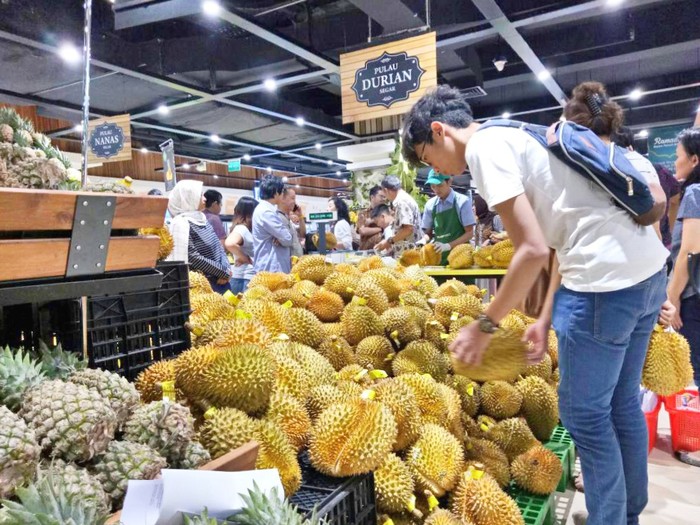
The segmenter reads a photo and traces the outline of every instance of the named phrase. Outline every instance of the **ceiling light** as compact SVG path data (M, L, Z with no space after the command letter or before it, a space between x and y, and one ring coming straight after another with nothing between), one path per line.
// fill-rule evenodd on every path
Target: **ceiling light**
M327 160L327 165L331 166L332 164L333 166L333 161L331 160Z
M647 138L649 135L649 134L648 130L644 129L639 132L639 136L643 138Z
M182 165L182 168L186 170L189 170L190 169L190 165L187 163L186 163Z
M243 159L243 160L248 161L252 160L251 159L251 156L248 154L244 154Z
M58 52L59 56L66 62L70 64L78 64L81 60L81 54L79 50L71 43L65 43L60 46Z
M343 179L342 181L343 183L347 183L349 181L347 179Z
M283 182L288 182L288 178L287 176L283 176L282 179Z
M625 1L623 0L607 0L607 5L611 7L615 7L620 5Z
M642 98L643 94L642 90L638 88L636 88L630 92L629 97L630 100L636 101Z
M218 175L214 174L213 177L214 179L218 179Z
M315 145L315 149L317 150L321 150L323 146L322 145L321 143L316 143Z
M166 115L169 114L170 110L166 105L160 105L158 108L158 112L162 115Z
M297 184L296 183L295 188L299 189L301 187L299 186L301 185Z
M275 91L277 88L277 84L276 80L272 78L269 78L265 80L263 84L266 90L271 91Z
M508 61L507 58L503 55L498 55L498 56L494 58L492 62L497 70L497 71L502 72L504 69Z
M301 127L305 125L305 121L303 117L297 117L295 120L296 125Z
M147 148L143 147L140 150L141 153L148 153L148 152Z
M540 81L544 81L550 78L551 78L551 73L549 70L545 69L546 70L541 71L537 76Z
M74 131L80 133L82 133L83 129L83 125L82 124L78 124L74 126Z
M341 174L341 172L340 171L336 171L335 174L336 176L340 176Z
M512 115L508 112L505 112L500 116L504 119L509 119L511 116Z
M210 140L215 143L219 143L220 142L220 138L217 134L213 134L210 136Z
M205 14L213 17L218 16L221 10L219 3L213 0L207 0L202 3L202 9Z
M272 172L272 168L269 166L267 166L266 169L267 172L270 173Z

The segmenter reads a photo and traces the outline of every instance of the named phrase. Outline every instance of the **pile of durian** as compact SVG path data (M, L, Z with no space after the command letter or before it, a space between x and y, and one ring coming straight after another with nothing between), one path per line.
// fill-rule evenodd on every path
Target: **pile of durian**
M514 246L509 238L488 246L475 248L470 244L462 244L455 247L448 253L448 266L453 269L466 269L475 267L484 268L497 268L504 269L508 267L514 254ZM429 243L422 247L403 251L398 262L406 268L415 265L424 266L437 266L441 264L441 254L435 250L435 244Z
M93 525L105 522L111 511L120 508L129 480L153 480L166 465L176 468L195 468L210 460L210 455L195 439L194 421L188 408L160 397L143 404L134 385L115 373L86 368L86 363L72 353L44 347L39 355L33 355L22 350L0 349L0 500L0 524L69 523L75 525Z
M512 483L539 495L553 492L563 474L560 460L543 445L559 422L556 389L558 379L556 338L551 331L549 350L541 364L526 366L527 347L520 340L528 324L534 321L516 310L505 319L480 368L454 370L447 347L459 330L483 310L483 291L455 280L439 285L417 266L395 270L385 267L380 257L365 258L358 266L328 263L323 256L304 256L294 265L291 275L260 272L241 296L228 298L212 292L207 280L200 274L190 273L192 313L189 322L194 347L173 360L156 363L138 378L137 386L145 402L161 398L163 383L174 381L179 401L189 407L195 417L199 441L215 459L253 439L261 445L256 468L278 468L287 497L294 496L302 481L298 455L306 449L314 469L337 478L374 471L380 524L390 519L396 524L443 523L487 525L524 523L517 506L505 490Z

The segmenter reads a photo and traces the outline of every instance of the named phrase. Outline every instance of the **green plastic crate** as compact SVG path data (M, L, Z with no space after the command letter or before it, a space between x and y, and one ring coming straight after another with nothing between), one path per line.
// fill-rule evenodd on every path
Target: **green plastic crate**
M511 496L516 502L523 516L526 525L554 525L555 518L554 507L554 499L553 495L545 496L540 496L529 493L512 484L509 490Z
M570 434L562 425L558 425L553 431L551 436L549 442L564 443L573 446L573 440Z

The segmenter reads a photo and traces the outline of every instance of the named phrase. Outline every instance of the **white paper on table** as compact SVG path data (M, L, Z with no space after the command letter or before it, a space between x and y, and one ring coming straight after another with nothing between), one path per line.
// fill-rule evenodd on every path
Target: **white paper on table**
M160 479L156 480L133 480L129 481L126 495L120 519L121 525L155 525L160 514L163 492L163 480Z

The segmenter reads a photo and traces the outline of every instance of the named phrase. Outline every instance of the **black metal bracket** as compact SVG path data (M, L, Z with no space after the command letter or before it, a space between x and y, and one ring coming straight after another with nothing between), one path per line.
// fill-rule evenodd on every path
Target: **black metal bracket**
M66 273L67 278L91 275L99 275L105 273L105 268L113 220L116 207L116 197L101 195L81 195L77 198Z

